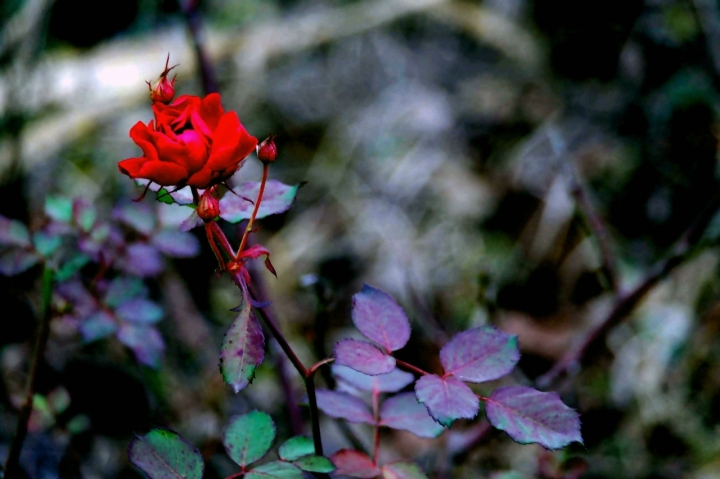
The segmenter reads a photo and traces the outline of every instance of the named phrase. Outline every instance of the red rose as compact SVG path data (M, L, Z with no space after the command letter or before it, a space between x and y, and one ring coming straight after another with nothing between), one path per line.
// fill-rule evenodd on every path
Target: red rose
M213 93L202 99L196 96L183 95L168 106L156 101L153 105L155 120L146 125L140 121L130 129L130 136L143 151L143 157L126 159L118 163L120 171L132 178L148 179L162 186L191 186L204 189L224 181L234 174L257 144L257 139L249 135L233 111L225 112L221 105L220 94Z

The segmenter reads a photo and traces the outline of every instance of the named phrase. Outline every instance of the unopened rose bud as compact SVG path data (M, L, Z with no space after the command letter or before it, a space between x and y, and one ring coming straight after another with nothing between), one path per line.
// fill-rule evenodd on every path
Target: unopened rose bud
M214 195L214 188L209 188L205 190L200 198L197 209L197 213L200 218L206 222L213 221L220 213L219 200Z
M153 102L169 103L173 100L175 92L174 87L176 76L171 80L167 77L170 71L178 65L168 68L169 60L169 55L168 53L165 69L154 83L147 82L150 90L150 97Z
M277 154L277 148L274 142L275 135L271 135L259 144L257 154L258 158L264 163L270 163L275 161Z

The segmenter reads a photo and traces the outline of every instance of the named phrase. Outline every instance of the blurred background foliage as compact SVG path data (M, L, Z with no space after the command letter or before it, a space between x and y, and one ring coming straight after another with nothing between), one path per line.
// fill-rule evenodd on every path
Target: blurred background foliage
M366 282L389 291L407 310L415 331L404 353L411 362L432 369L426 360L456 331L489 322L517 335L524 355L515 380L527 384L544 372L593 326L606 317L618 295L639 283L717 196L718 93L720 85L720 5L714 0L551 1L547 0L204 0L199 4L205 45L217 74L225 108L236 110L250 132L261 139L274 132L281 152L270 176L289 184L307 181L290 212L263 221L257 239L271 250L279 279L255 272L292 343L307 363L322 356L350 328L349 299ZM556 389L582 413L585 446L550 453L537 446L521 446L479 422L458 423L436 443L398 432L386 436L384 457L416 459L432 477L720 478L720 281L717 243L720 221L713 221L696 249L652 290ZM40 228L47 194L80 197L106 213L141 193L134 183L118 173L115 163L138 153L127 132L134 123L151 119L145 80L157 78L168 51L178 73L177 92L201 95L197 60L181 9L175 0L129 0L99 3L86 0L5 0L0 6L0 214ZM268 358L251 386L237 396L223 384L217 369L218 347L240 297L227 277L215 277L214 257L200 234L203 247L196 258L168 260L149 294L167 310L159 326L167 348L159 369L145 367L113 340L82 344L76 332L55 324L40 377L36 411L22 459L30 478L139 478L124 455L129 438L154 426L170 426L195 443L208 460L207 478L232 474L218 438L230 415L256 408L272 413L284 434L289 431L286 400L278 380L283 360ZM0 457L8 447L34 332L39 268L14 278L0 277ZM577 200L584 197L607 227L609 254L604 256L586 209ZM331 420L322 423L327 452L348 446L347 439ZM238 180L259 180L260 164L244 166ZM179 206L156 204L154 214L177 217ZM302 399L302 385L288 368L295 399ZM370 432L352 427L366 445Z

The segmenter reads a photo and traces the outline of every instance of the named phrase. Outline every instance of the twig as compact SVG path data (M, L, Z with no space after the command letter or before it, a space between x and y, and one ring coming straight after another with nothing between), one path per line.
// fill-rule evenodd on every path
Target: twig
M571 192L588 225L591 232L598 244L602 263L602 269L610 290L614 292L618 292L618 277L615 258L610 243L610 237L603 222L595 210L590 199L586 187L579 176L573 164L572 166L573 176Z
M612 310L605 320L600 323L589 332L577 346L573 348L545 374L536 379L536 385L541 388L548 388L557 380L575 365L580 363L585 359L587 352L597 345L612 328L628 317L640 302L659 282L665 278L677 267L682 264L696 253L698 244L703 234L714 215L720 205L720 194L716 194L700 215L677 242L669 256L659 261L650 268L644 280L633 290L627 294L620 294Z
M46 265L43 271L41 320L33 354L32 361L27 383L26 397L18 418L15 435L11 444L4 470L6 479L13 479L20 476L19 467L19 460L25 438L27 434L28 424L32 410L38 369L43 358L49 336L52 315L51 302L54 279L54 272Z
M189 33L190 33L197 56L203 89L205 94L217 92L218 88L216 78L204 45L204 37L201 31L201 21L197 9L197 0L179 0L180 7L185 17Z

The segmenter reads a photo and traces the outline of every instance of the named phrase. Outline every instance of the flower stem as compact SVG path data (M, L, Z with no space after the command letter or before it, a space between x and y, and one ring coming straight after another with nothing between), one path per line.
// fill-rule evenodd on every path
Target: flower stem
M208 241L209 244L218 262L221 269L225 271L225 263L223 259L222 254L218 248L217 244L215 241L211 224L215 223L205 223L205 229Z
M322 365L329 364L335 361L335 358L327 358L323 360L316 363L309 368L308 367L307 375L308 377L312 377Z
M240 246L238 249L237 255L239 256L245 248L249 234L252 230L256 216L259 210L260 205L263 197L264 191L268 176L269 168L269 163L264 163L263 168L263 174L258 195L251 218L250 218L242 238Z
M42 360L49 336L52 313L51 307L52 289L54 281L54 271L46 266L43 270L41 320L33 354L31 367L28 378L26 396L18 418L15 435L12 441L4 469L5 473L4 477L9 479L19 476L19 460L25 438L27 434L28 424L32 410L38 368Z
M228 256L228 258L232 259L236 257L236 253L234 251L230 243L218 224L214 220L208 224L210 224L210 228L215 237L219 241L219 245L222 249Z

